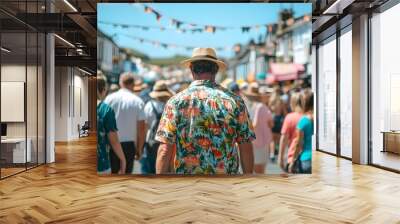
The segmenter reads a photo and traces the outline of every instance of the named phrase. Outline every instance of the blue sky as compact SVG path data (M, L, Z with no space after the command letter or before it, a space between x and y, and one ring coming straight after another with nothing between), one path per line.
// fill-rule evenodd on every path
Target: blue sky
M158 29L150 29L146 31L141 29L133 28L126 29L118 28L109 25L98 23L98 28L108 35L122 33L164 43L200 47L230 47L237 43L246 44L253 38L256 42L260 35L265 35L266 28L262 27L258 30L253 29L246 33L242 33L240 28L222 31L217 30L214 34L205 32L192 34L192 32L180 33L170 25L170 17L181 21L205 25L224 26L228 26L237 27L273 23L277 21L279 11L285 8L293 8L296 17L311 13L311 4L307 3L195 3L151 3L144 4L114 3L98 3L98 21L140 25L157 26L161 25L167 27L167 30L162 31ZM190 55L192 52L181 48L174 48L166 49L152 45L151 43L141 42L122 35L118 35L115 40L118 45L136 49L152 57L169 57L177 54L186 55ZM152 7L163 16L159 22L156 20L155 15L144 12L144 5ZM216 54L221 57L232 57L233 51L220 51Z

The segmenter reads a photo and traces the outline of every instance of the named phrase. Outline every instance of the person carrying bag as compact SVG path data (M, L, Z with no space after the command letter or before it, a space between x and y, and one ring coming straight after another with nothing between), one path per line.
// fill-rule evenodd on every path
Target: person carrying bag
M149 128L148 129L144 146L144 153L141 160L142 170L142 174L155 174L155 166L159 144L159 142L155 139L160 120L161 119L165 104L172 95L172 94L168 89L166 85L163 81L159 81L154 84L153 91L149 94L152 99L146 103L144 111L145 109L146 122Z

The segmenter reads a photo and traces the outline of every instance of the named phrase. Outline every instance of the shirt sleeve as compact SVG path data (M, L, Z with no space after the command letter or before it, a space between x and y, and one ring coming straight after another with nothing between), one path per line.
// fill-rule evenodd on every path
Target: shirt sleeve
M307 122L305 118L304 117L300 119L298 123L296 128L302 131L303 131L305 127Z
M146 117L144 109L145 106L143 101L140 99L138 100L140 100L139 104L138 113L139 111L139 116L138 121L141 121L146 119Z
M151 123L155 118L156 120L154 113L152 105L151 106L151 101L147 102L144 108L144 111L146 122L148 125L151 125Z
M178 112L173 102L169 101L168 101L165 107L161 118L159 124L155 139L160 142L168 144L166 143L172 144L176 142L176 133L177 127L176 127L178 116Z
M253 124L252 122L253 126L256 126L260 121L261 123L262 117L262 111L261 111L262 109L258 104L255 108L254 113Z
M250 142L256 138L255 132L254 131L253 126L249 117L249 114L245 105L244 101L241 99L237 101L238 105L236 115L237 113L237 118L236 137L236 142L239 144Z
M287 115L284 120L281 131L281 134L288 134L290 132L289 127L290 129L290 117L291 116Z
M115 114L112 108L110 107L108 107L107 111L104 118L104 125L106 132L107 133L115 131L118 131L115 116Z

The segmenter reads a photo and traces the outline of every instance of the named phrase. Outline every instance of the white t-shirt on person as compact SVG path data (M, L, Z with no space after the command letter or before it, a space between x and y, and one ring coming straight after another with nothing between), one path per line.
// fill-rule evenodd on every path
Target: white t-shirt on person
M137 125L138 121L145 121L144 107L144 103L142 99L134 94L130 91L126 89L122 88L120 90L107 96L104 102L106 103L114 110L116 118L118 131L120 142L126 142L133 141L137 142Z
M147 142L150 140L151 132L156 131L157 131L157 126L156 128L155 126L156 130L151 130L153 123L157 119L156 114L156 113L160 113L158 114L162 115L164 109L165 103L162 102L157 100L152 99L146 103L144 109L148 131L146 136L146 140ZM154 110L155 108L156 112Z
M147 127L149 127L156 118L156 113L154 112L152 104L154 105L154 107L158 113L162 114L164 109L165 103L161 102L162 101L154 100L153 99L149 101L145 104L144 111L146 119Z

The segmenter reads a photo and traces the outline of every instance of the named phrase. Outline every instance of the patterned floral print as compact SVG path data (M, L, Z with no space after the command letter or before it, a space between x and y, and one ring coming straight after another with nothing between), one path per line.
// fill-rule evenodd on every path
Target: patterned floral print
M238 149L235 143L241 144L255 139L255 135L248 114L246 107L241 97L208 80L196 80L185 90L171 98L166 105L157 131L156 140L163 143L176 144L176 155L174 165L176 174L237 174L239 169Z

